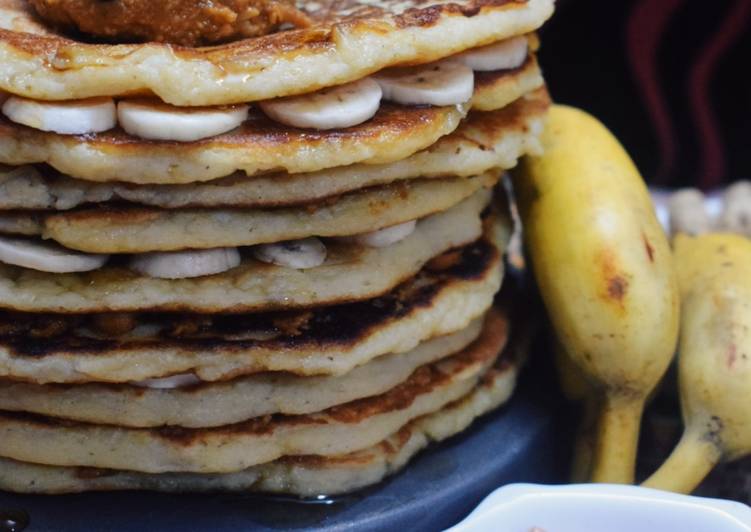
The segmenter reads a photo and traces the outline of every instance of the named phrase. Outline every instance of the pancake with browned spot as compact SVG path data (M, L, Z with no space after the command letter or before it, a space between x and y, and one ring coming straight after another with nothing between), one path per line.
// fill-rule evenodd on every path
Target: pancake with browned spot
M178 185L137 185L122 183L98 183L66 177L47 167L26 166L0 171L0 209L66 210L91 204L122 202L168 208L235 206L240 207L269 207L288 206L317 201L363 188L386 184L405 179L476 175L495 167L512 168L523 154L539 152L539 138L549 102L548 94L542 89L517 97L513 103L497 111L471 113L458 129L426 149L400 161L380 165L358 164L310 173L294 174L281 173L248 177L241 173L207 182Z
M346 454L375 445L414 419L434 412L470 393L497 358L506 340L505 329L497 323L498 317L492 314L478 340L456 355L417 369L407 380L383 394L333 407L318 413L294 416L266 416L220 427L197 429L170 427L147 429L124 428L111 425L93 425L22 413L0 412L0 456L40 464L126 469L152 473L175 472L223 473L240 471L254 465L269 462L283 456L312 455L324 456Z
M44 219L44 238L54 240L67 248L93 253L135 253L254 245L279 242L310 237L339 237L360 234L418 219L447 210L482 190L492 188L500 178L499 171L489 171L482 175L465 178L418 180L409 180L355 192L317 204L275 209L233 209L229 208L172 210L153 208L95 208L54 213Z
M313 413L340 404L383 393L403 382L418 367L451 355L465 348L477 338L482 328L482 320L478 319L461 331L424 342L409 352L379 357L341 376L300 377L284 373L264 373L217 383L202 383L174 389L155 389L133 384L114 384L40 385L10 381L0 381L0 410L29 412L63 419L131 427L156 427L166 425L189 427L211 427L236 423L255 417L276 414L296 415ZM505 326L505 322L498 322L498 327Z
M390 290L416 273L432 258L452 248L470 243L482 235L481 214L491 197L490 191L482 190L453 208L419 220L413 233L401 241L383 248L373 248L353 243L344 243L327 240L328 257L322 266L302 270L262 263L246 256L238 267L217 275L190 279L158 279L139 274L113 261L101 269L87 273L56 274L41 272L0 264L0 308L31 312L81 313L124 311L241 312L286 309L353 301L375 297ZM504 232L499 244L504 246L510 232L510 221L503 213L499 219Z
M215 474L173 473L152 474L91 468L45 466L0 458L0 489L26 493L68 493L89 491L137 490L180 492L246 491L282 493L303 496L315 496L323 493L334 495L351 491L376 483L403 468L412 457L432 442L441 441L467 429L476 418L500 406L510 397L516 381L517 365L504 354L495 367L486 373L479 384L469 394L437 411L412 421L378 444L350 454L335 456L300 456L283 458L235 473Z
M429 62L472 48L536 30L553 13L554 0L455 0L451 2L432 0L382 0L377 3L351 0L323 0L299 2L299 7L316 21L311 28L283 32L209 48L185 48L156 43L125 45L84 44L55 34L39 23L24 0L1 0L0 6L0 46L0 88L8 92L44 100L74 99L102 95L106 96L153 93L168 102L180 105L212 105L254 101L313 91L324 86L337 85L360 78L388 66Z
M123 335L99 334L87 316L75 316L9 313L0 315L0 376L37 383L128 382L192 372L205 381L223 380L242 375L265 371L286 371L300 375L341 375L381 355L409 351L425 340L462 330L489 308L501 282L503 269L502 248L508 232L496 224L489 224L484 238L447 254L389 293L374 299L341 305L313 308L292 313L223 315L139 315L137 326Z
M179 184L210 181L240 171L248 175L284 170L290 173L313 172L357 163L384 164L399 161L431 145L457 128L472 104L444 107L394 105L383 102L375 116L365 123L348 128L322 131L293 128L274 122L258 111L251 111L250 118L238 128L221 135L193 142L154 141L136 138L119 129L97 134L73 136L41 131L0 118L0 163L13 165L47 163L64 174L96 182L119 181L141 184ZM539 73L519 69L501 74L493 83L481 85L477 104L493 102L500 108L509 104L536 86Z
M208 180L228 175L238 170L253 174L284 169L292 173L317 171L323 169L363 162L384 163L400 160L431 145L441 137L456 129L466 114L466 107L408 107L384 104L374 118L363 124L342 130L315 131L292 128L276 123L256 111L240 128L219 136L188 143L144 140L133 137L118 129L91 136L60 135L34 129L0 118L0 162L12 165L47 163L63 173L92 181L124 181L143 184L150 183L172 184Z

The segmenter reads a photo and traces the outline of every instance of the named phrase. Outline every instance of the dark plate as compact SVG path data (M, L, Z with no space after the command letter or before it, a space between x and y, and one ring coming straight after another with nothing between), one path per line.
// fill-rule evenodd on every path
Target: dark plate
M551 388L542 385L540 375L528 372L515 397L507 406L475 423L468 432L431 448L418 457L400 474L375 487L354 495L314 503L295 500L243 495L167 495L148 493L99 493L64 496L24 496L0 492L0 511L19 510L27 512L31 522L26 531L181 531L225 531L306 529L319 530L386 530L433 531L452 525L469 513L490 491L503 484L522 481L537 482L556 482L562 480L561 455L565 448L560 416L554 415L556 399L538 391Z

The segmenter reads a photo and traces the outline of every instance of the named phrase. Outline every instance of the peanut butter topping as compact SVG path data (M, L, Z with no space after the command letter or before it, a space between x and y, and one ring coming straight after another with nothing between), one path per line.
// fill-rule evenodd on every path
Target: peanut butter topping
M310 26L310 19L296 7L293 0L60 0L29 0L40 17L49 23L68 31L77 31L95 37L118 42L149 41L164 42L186 46L196 46L209 45L264 35L276 31L284 24L300 27Z

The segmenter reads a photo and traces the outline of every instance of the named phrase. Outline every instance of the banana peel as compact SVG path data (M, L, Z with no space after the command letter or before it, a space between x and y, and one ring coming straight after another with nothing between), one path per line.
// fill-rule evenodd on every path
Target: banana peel
M557 337L572 360L594 387L604 394L597 422L591 479L598 482L633 483L640 422L645 400L666 371L677 344L679 301L670 248L665 233L656 218L648 191L635 166L621 145L601 123L584 112L570 107L554 105L549 112L547 125L542 137L544 155L524 158L511 174L525 232L525 241L538 285Z
M682 411L685 429L682 438L667 460L643 485L650 487L689 494L719 461L739 458L751 453L751 241L739 235L727 234L706 234L696 237L678 235L674 241L674 250L682 298L681 337L678 367Z
M594 432L599 398L596 392L578 367L571 359L560 342L554 340L553 345L554 358L557 371L559 384L564 395L569 401L580 404L581 412L573 449L573 457L570 471L571 483L577 483L585 482L590 478L594 451Z

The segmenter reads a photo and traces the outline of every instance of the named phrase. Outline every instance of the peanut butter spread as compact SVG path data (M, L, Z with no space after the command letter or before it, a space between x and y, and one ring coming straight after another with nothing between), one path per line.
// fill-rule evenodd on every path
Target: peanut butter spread
M164 42L186 46L209 45L268 34L277 30L284 24L300 27L308 26L311 20L295 7L294 0L52 0L30 0L40 17L49 23L68 31L78 31L84 34L112 41L124 42L143 41Z

